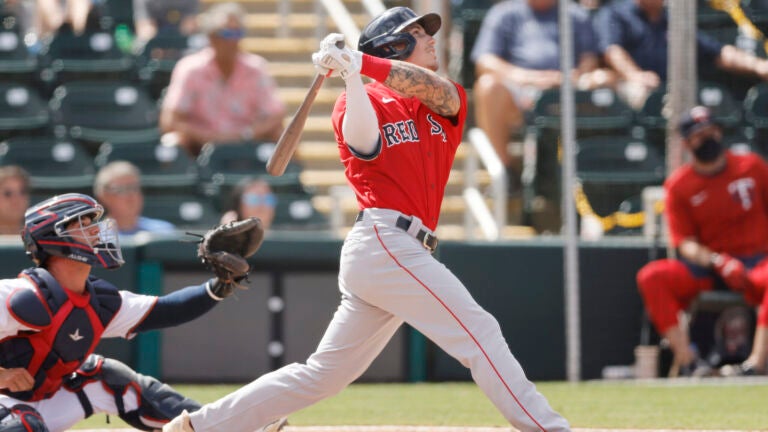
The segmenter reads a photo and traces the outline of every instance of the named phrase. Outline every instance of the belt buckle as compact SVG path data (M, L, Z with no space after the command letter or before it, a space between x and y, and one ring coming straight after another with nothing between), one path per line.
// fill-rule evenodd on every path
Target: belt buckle
M433 235L428 232L424 231L424 235L422 241L423 246L431 252L432 254L435 250L436 245L437 247L437 241L438 241L437 237ZM432 247L429 243L429 242L431 238L435 240L435 247Z

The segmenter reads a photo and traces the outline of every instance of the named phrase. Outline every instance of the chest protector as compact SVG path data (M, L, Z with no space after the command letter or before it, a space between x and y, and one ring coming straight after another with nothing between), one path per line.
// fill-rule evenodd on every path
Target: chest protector
M35 380L33 390L14 393L3 388L2 393L21 400L36 401L50 397L61 387L63 378L74 372L95 349L105 329L120 308L122 299L116 287L105 281L92 276L87 279L85 294L79 295L66 290L44 268L33 268L22 271L20 277L29 279L36 287L36 291L20 289L11 293L6 304L16 320L35 330L22 332L0 342L0 365L4 368L25 368Z

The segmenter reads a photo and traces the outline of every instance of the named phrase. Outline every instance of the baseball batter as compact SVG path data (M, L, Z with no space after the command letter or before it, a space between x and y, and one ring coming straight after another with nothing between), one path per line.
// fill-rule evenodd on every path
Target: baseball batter
M335 46L343 35L331 34L322 41L320 50L313 55L313 63L320 72L343 77L347 91L338 98L332 117L335 134L350 186L355 190L361 211L341 250L339 285L342 301L315 353L303 364L292 364L265 375L237 391L188 415L177 416L163 431L249 431L341 391L365 371L404 321L409 323L470 369L474 380L514 427L522 431L570 431L567 421L556 413L528 379L509 349L496 320L476 303L462 283L431 255L438 243L435 234L442 199L457 147L461 141L467 106L463 87L439 76L434 35L441 26L441 17L432 13L420 16L406 7L393 7L363 28L358 51ZM376 80L365 86L360 75Z

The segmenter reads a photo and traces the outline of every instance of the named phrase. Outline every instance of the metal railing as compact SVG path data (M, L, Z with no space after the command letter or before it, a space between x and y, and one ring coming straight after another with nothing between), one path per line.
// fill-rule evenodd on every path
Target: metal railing
M484 132L478 128L471 128L468 133L470 148L466 156L464 170L464 189L463 196L466 206L464 218L465 236L469 239L474 238L474 231L478 224L486 240L498 240L507 222L507 200L508 178L506 169L497 155L495 150ZM477 176L481 163L485 167L490 177L490 197L492 201L492 210L486 203L484 195L478 187Z

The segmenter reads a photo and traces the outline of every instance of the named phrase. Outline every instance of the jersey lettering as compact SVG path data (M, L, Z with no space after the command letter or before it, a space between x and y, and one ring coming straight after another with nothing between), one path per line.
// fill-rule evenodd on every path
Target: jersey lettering
M427 114L426 117L427 121L431 124L430 134L434 136L434 135L438 135L442 136L442 141L447 143L447 137L445 132L441 124L434 119L431 114Z
M415 123L412 119L405 121L401 121L394 123L387 123L382 126L382 130L384 134L384 138L386 141L386 146L391 147L406 142L416 142L420 140L418 134Z
M745 210L751 209L754 201L753 199L753 195L755 188L755 181L751 178L740 178L728 184L728 192L736 201L741 203L742 208Z

